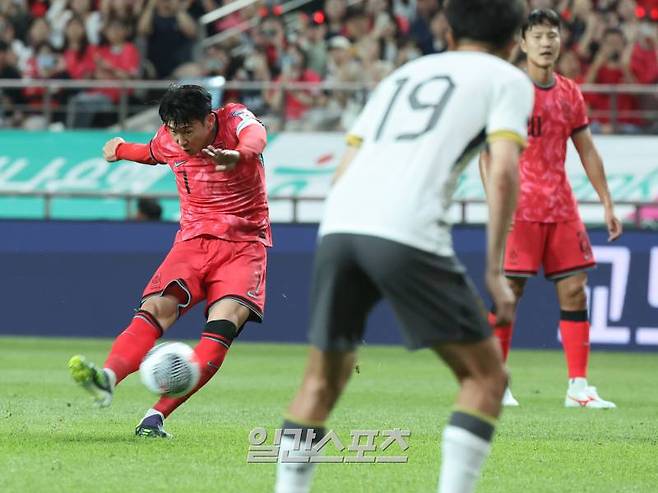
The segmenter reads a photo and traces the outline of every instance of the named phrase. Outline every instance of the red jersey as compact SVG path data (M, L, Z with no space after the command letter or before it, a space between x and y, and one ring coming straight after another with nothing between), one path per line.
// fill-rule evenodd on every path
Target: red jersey
M521 221L549 223L574 220L579 217L576 201L566 175L565 166L567 142L574 133L588 126L587 109L581 91L573 81L555 73L555 84L549 88L535 87L535 99L533 111L528 126L528 146L522 154L520 160L520 194L515 219Z
M263 162L260 156L240 160L234 170L227 172L215 172L215 161L201 152L193 156L188 155L177 144L163 124L149 144L151 155L156 162L169 165L175 175L181 211L180 228L175 241L184 241L204 234L230 241L255 241L271 247L271 233ZM217 133L211 145L218 148L234 150L238 146L240 133L249 126L262 124L241 104L229 104L214 112L217 122Z

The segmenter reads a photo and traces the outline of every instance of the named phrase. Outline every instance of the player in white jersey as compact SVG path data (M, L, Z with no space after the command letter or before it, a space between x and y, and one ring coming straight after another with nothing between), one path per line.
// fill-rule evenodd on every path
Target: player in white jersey
M309 359L302 385L288 410L283 427L276 486L276 493L304 493L310 490L314 461L288 463L290 455L313 456L318 450L304 445L319 442L325 433L324 424L351 375L367 317L374 304L384 297L391 303L409 349L431 348L453 371L461 387L455 409L444 432L439 491L443 493L467 493L473 491L482 465L488 454L507 379L499 348L486 321L486 310L453 251L447 215L459 174L474 155L488 143L491 170L486 183L489 207L486 282L501 321L513 317L513 297L502 272L503 246L518 194L518 157L526 139L527 120L533 105L533 89L528 77L505 61L514 45L514 36L524 19L523 0L451 0L445 8L451 28L451 53L426 56L405 65L381 82L348 135L348 148L338 170L337 179L327 199L314 270ZM301 435L301 443L292 437Z

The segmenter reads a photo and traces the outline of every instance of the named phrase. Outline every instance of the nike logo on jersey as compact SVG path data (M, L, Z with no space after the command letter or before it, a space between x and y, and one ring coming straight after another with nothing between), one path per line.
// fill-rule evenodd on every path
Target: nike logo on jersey
M187 160L184 160L180 161L174 162L174 166L177 167L178 167L187 162Z

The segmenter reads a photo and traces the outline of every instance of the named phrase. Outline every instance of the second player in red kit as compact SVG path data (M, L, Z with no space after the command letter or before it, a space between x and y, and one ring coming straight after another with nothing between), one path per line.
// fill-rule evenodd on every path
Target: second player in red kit
M102 370L82 356L75 356L68 362L73 378L92 394L97 405L104 408L110 404L117 384L139 368L139 364L160 336L183 314L199 302L205 302L207 320L195 352L201 364L201 376L198 386L187 395L177 398L163 396L146 414L136 429L137 436L167 437L163 424L165 418L210 380L221 366L231 344L249 320L261 322L264 310L266 279L266 248L272 245L262 153L266 144L265 128L246 107L232 103L213 112L209 93L201 86L183 85L170 88L161 101L159 111L163 124L148 144L133 144L116 137L105 144L103 154L107 161L129 160L149 165L168 165L175 175L181 211L180 227L171 250L146 286L139 308L130 325L116 338Z
M560 332L568 367L568 385L564 403L565 407L612 408L615 404L602 399L587 380L589 348L589 329L586 293L587 276L585 271L596 264L588 235L578 212L577 203L566 175L565 164L568 140L572 139L586 172L604 207L606 224L611 242L622 234L621 222L616 218L601 158L593 142L585 103L581 91L574 82L555 73L554 68L560 52L560 19L557 13L548 9L537 9L530 14L522 30L521 49L527 54L528 74L535 86L535 101L532 115L528 123L528 145L520 159L520 192L513 225L507 239L504 261L504 268L517 302L522 296L527 278L536 275L543 267L544 275L555 283L560 309ZM504 359L508 356L513 330L513 324L495 325L495 314L489 313L489 319L500 342ZM503 400L504 405L518 405L508 387ZM481 161L482 173L486 176L487 160L486 153Z
M528 146L520 158L520 193L513 228L508 237L504 265L506 273L511 276L534 276L542 266L548 280L563 277L571 272L581 271L595 265L587 233L579 215L575 198L567 178L565 166L567 147L567 142L571 137L588 128L587 109L581 92L574 81L553 73L553 81L546 87L535 85L535 101L532 115L528 127Z

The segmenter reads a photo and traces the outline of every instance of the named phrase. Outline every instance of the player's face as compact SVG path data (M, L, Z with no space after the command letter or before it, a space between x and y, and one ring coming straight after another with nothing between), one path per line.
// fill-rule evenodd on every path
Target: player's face
M559 56L561 42L559 28L546 24L532 26L525 34L521 42L521 48L527 55L529 63L541 68L550 68L555 64Z
M213 131L213 117L212 114L203 121L194 120L188 123L177 126L173 126L167 123L167 128L174 140L181 148L185 152L190 155L194 155L200 152L206 146L210 144L211 135Z

